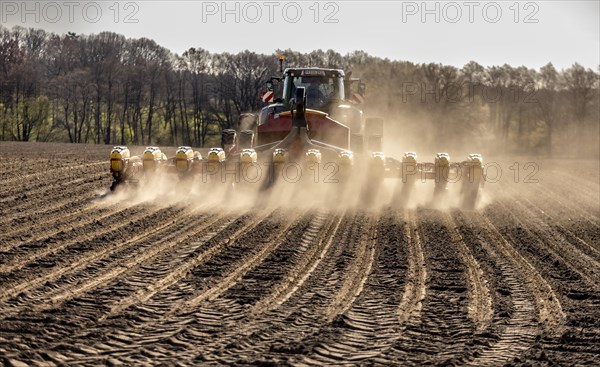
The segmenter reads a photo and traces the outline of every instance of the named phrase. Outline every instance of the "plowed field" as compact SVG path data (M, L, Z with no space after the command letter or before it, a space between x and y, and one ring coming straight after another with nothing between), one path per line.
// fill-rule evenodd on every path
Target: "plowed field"
M87 365L229 365L233 364L344 365L396 364L401 365L600 365L600 190L598 161L566 160L516 160L498 163L504 174L497 182L487 182L483 190L484 202L474 211L416 205L406 208L383 205L373 208L315 206L228 206L190 194L189 200L128 200L126 192L117 200L103 196L111 182L107 158L110 147L98 146L1 142L0 155L0 364L20 366ZM523 168L526 162L535 162L540 169L531 178ZM520 178L508 167L520 161Z

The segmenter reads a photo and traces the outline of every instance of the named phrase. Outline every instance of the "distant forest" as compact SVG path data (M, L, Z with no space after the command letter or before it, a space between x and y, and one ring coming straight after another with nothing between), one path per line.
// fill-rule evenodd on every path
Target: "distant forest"
M547 155L587 154L597 157L600 116L599 72L576 64L564 70L558 70L550 63L538 70L507 65L485 67L473 61L460 68L435 63L423 64L372 57L361 50L344 55L333 50L302 53L291 50L278 50L269 55L245 51L235 54L210 52L201 48L192 48L178 56L148 38L130 39L110 31L93 35L73 34L59 35L42 30L17 27L10 29L0 26L0 140L110 144L211 146L219 143L220 129L236 126L241 113L257 111L265 104L258 98L266 80L279 74L278 55L286 55L285 67L314 66L345 69L367 84L366 109L386 118L386 129L396 132L406 131L416 136L421 132L428 144L434 146L452 138L458 146L477 142L499 152Z

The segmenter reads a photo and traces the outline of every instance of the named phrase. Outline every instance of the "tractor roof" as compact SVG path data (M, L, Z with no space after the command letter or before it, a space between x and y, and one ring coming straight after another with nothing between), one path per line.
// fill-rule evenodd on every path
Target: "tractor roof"
M296 76L307 75L317 75L330 76L332 75L344 78L344 71L340 69L321 68L313 67L307 67L305 68L286 68L283 74L290 74Z

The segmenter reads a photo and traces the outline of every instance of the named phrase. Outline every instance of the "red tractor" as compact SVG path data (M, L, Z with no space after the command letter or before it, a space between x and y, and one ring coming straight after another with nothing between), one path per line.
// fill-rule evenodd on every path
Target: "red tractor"
M267 89L262 96L273 96L276 82L281 86L281 96L273 100L256 115L248 114L241 116L240 131L224 130L222 136L222 148L230 160L237 160L242 164L253 163L294 164L320 164L322 168L330 167L335 179L346 179L355 165L369 164L374 178L382 178L387 174L397 176L392 170L399 170L399 161L386 159L382 152L383 122L382 118L365 118L360 107L364 92L364 85L360 80L347 78L343 70L320 68L288 68L282 71L282 78L271 78L267 83ZM387 164L396 161L395 165Z

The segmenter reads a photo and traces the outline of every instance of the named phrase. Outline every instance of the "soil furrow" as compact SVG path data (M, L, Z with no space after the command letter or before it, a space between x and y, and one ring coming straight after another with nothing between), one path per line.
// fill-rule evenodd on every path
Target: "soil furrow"
M95 217L111 210L118 206L117 204L107 205L94 205L93 202L86 202L81 204L81 208L77 210L73 210L58 217L50 215L48 216L39 216L31 220L27 219L27 223L22 223L18 225L12 225L10 230L3 231L2 237L0 237L0 251L5 251L9 247L14 247L13 241L25 241L23 238L37 236L41 239L43 235L47 237L49 228L56 230L57 226L65 227L69 224L80 224L83 220ZM52 231L50 234L54 234Z
M112 303L103 301L96 296L95 301L99 308L107 310L99 319L98 330L104 324L110 326L114 333L120 333L117 338L128 338L135 339L138 332L146 328L150 330L165 328L172 328L172 324L180 322L177 317L169 319L173 313L172 308L178 309L176 304L185 302L186 297L192 297L187 287L174 287L164 288L150 295L149 299L137 299L136 294L140 295L153 287L157 278L172 280L169 275L173 268L181 262L190 259L195 266L201 265L196 260L201 259L205 261L212 256L218 254L217 250L223 251L222 246L234 247L237 240L242 242L244 237L251 238L255 235L254 230L261 234L268 228L278 228L281 235L285 233L286 228L280 220L276 218L280 215L266 212L256 216L231 217L228 221L217 217L215 222L208 222L206 226L216 228L215 231L208 232L190 246L182 246L166 254L158 261L154 261L151 268L142 267L135 273L122 278L114 284L107 283L94 294L105 294L110 297L109 289L128 288L130 283L140 290L136 292L128 292L127 299L140 301L127 306L134 311L144 313L145 317L133 320L128 318L128 310L119 302ZM137 348L164 334L164 330L161 334L151 333L135 343L129 344L127 349ZM97 332L86 333L86 348L95 348L91 341L98 338L93 337ZM132 334L129 328L132 322L136 323L136 333ZM122 330L114 324L127 326ZM177 268L174 272L178 275L181 268ZM145 288L142 284L149 284ZM221 223L217 226L217 221Z
M597 190L584 194L578 190L574 190L563 182L558 185L554 184L544 184L544 189L547 191L546 196L550 198L555 205L559 205L575 213L579 213L579 218L586 220L598 226L600 222L600 202L598 190L600 189L600 186L596 187Z
M536 244L540 250L546 252L553 258L566 263L570 268L574 272L587 281L590 285L600 284L600 262L587 255L569 242L567 238L556 232L546 223L536 218L535 214L527 208L519 201L510 206L510 211L517 214L515 218L515 223L517 227L527 228L531 235L537 238ZM507 204L500 200L498 202L508 210Z
M549 361L556 364L567 364L573 352L583 352L600 345L600 289L597 283L591 283L574 270L572 265L565 261L564 257L553 255L551 248L541 242L533 233L533 228L529 229L518 223L519 217L513 214L519 211L511 206L504 211L498 208L498 204L492 204L485 212L486 217L495 223L503 223L496 225L499 231L510 240L530 265L539 275L545 279L551 289L545 291L543 287L536 299L560 306L564 313L555 311L560 317L550 317L549 320L558 319L553 328L548 327L548 321L541 315L541 324L546 326L541 339L523 355L523 359L540 362ZM583 353L580 357L583 364L596 364L600 360ZM526 284L536 284L528 280Z
M3 264L0 265L0 276L5 277L1 273L8 274L13 273L27 266L33 268L40 265L38 260L46 258L50 255L61 255L71 247L77 244L84 245L91 240L108 234L112 232L127 231L130 226L146 217L148 208L142 205L139 205L133 208L123 208L115 214L102 220L95 221L78 229L70 232L60 232L56 235L40 242L29 242L11 250L3 254Z
M272 251L279 245L281 239L287 234L290 227L296 224L301 219L301 215L297 218L279 226L275 232L269 234L269 239L264 247L251 256L245 258L237 264L233 264L233 271L218 283L204 292L196 295L188 299L181 295L176 295L183 300L171 305L171 311L167 316L178 313L186 313L186 310L193 310L199 306L205 301L214 299L233 286L237 280L244 276L244 274L259 263ZM186 275L194 269L201 266L221 250L222 246L234 241L243 235L250 232L267 217L265 214L264 218L260 218L252 225L240 228L238 231L230 236L227 241L220 242L217 246L214 246L201 253L190 261L179 264L172 271L168 276L156 282L150 287L137 293L131 298L120 301L105 317L109 317L131 306L136 303L143 303L158 293L176 284ZM207 241L211 238L209 238L203 241Z
M31 224L25 225L18 229L4 234L0 241L3 245L0 248L0 253L5 253L15 248L34 242L43 242L60 233L67 233L70 231L76 231L96 221L101 221L111 216L117 215L126 209L124 205L98 206L89 203L83 209L61 217L51 217L44 221L35 220L35 225L32 229Z
M234 334L218 338L213 345L220 347L213 352L214 358L222 363L263 363L269 360L282 361L287 359L286 351L294 355L294 346L306 343L314 345L322 327L336 318L335 311L341 312L351 303L361 286L362 281L365 277L364 268L359 267L370 259L368 241L364 241L368 236L367 217L363 214L344 216L341 225L331 227L330 235L335 238L325 257L316 268L312 270L310 276L283 303L263 314L258 315L251 324L240 332L236 330ZM205 357L197 356L196 361L201 361ZM227 341L225 348L220 340ZM363 254L359 260L358 253ZM241 360L239 356L245 356Z
M590 226L596 230L600 229L600 201L597 194L595 196L584 196L581 200L585 201L585 205L591 206L596 212L592 213L583 209L581 203L574 205L573 201L569 197L565 197L549 191L546 186L535 184L533 185L527 185L518 188L513 185L502 186L503 189L510 188L518 197L529 198L537 203L545 209L560 214L561 220L570 220L580 222L585 222ZM570 195L577 195L577 193L573 193ZM597 189L600 190L600 185Z
M114 279L122 277L132 272L137 271L145 272L154 270L153 266L159 264L150 265L146 268L139 269L143 263L148 262L158 256L169 251L175 246L185 243L191 238L222 222L220 229L223 229L232 224L238 217L232 217L226 220L223 214L214 216L206 220L206 216L196 216L192 211L190 221L183 220L175 223L166 234L162 233L153 241L144 236L134 242L140 245L134 247L129 244L133 251L119 254L118 259L111 259L110 267L106 268L104 272L97 274L83 282L79 282L73 287L66 289L61 289L59 293L52 296L50 300L54 308L58 304L99 287L108 288ZM154 282L151 277L140 276L139 283ZM186 247L185 251L195 249L202 244L196 243ZM219 232L213 232L211 238ZM123 294L118 298L123 299ZM120 279L117 283L123 283Z
M551 182L563 183L567 187L571 188L576 186L578 189L576 193L583 194L583 197L594 197L598 198L599 196L598 187L599 189L600 183L596 180L591 180L585 177L581 176L574 177L573 174L568 173L558 170L552 170L549 172L549 176L558 176L561 178L558 180L547 180L546 182L553 183ZM596 175L598 172L596 170Z
M62 178L60 177L69 176L64 173L73 174L68 171L78 170L82 168L90 168L100 166L104 166L106 172L108 168L108 162L103 161L101 162L92 162L76 165L72 165L72 162L67 161L59 163L65 163L64 166L53 167L49 168L42 164L43 169L36 169L35 173L26 174L22 174L16 177L11 177L0 181L1 184L8 186L12 183L18 182L27 184L28 183L35 184L41 176L46 183L48 180L48 176L56 176L57 180ZM17 170L22 172L22 168L17 168ZM3 191L3 193L8 193L11 191ZM19 191L14 185L15 191ZM22 188L26 188L26 186L21 186Z
M547 333L551 333L558 329L564 322L565 317L560 303L549 283L544 279L536 269L500 231L493 222L494 220L478 213L471 217L485 232L488 238L494 241L495 246L505 257L511 261L513 266L518 269L521 274L522 279L526 279L525 284L529 287L529 291L535 296L535 301L539 316L540 323Z
M552 197L542 189L537 189L533 195L524 195L522 192L512 189L512 195L516 195L526 204L532 215L539 218L549 226L573 240L569 242L586 253L588 255L600 260L600 225L592 221L585 215L578 212L574 212L562 206L557 206L554 202Z
M386 360L405 360L407 364L453 364L462 363L471 356L474 350L472 343L476 330L476 326L469 317L468 279L466 269L450 233L450 229L445 226L441 212L418 208L415 214L415 232L419 234L422 243L425 262L427 266L427 288L419 318L410 318L403 324L404 328L398 339L385 354ZM452 344L446 341L452 339Z
M503 157L510 170L485 185L477 211L453 209L459 191L449 187L448 194L427 202L429 183L415 188L413 201L423 203L415 209L375 206L338 188L299 182L256 193L250 188L188 181L183 189L172 175L156 176L140 185L129 185L108 196L111 177L107 164L110 146L3 142L0 157L0 365L32 366L147 365L407 365L529 366L600 365L600 271L600 178L597 160ZM379 200L394 190L385 180ZM165 153L171 158L175 150L165 147ZM145 147L130 147L136 155Z
M222 261L216 258L204 263L199 269L194 270L177 284L158 293L148 300L143 308L147 318L141 324L153 330L159 330L162 335L169 334L171 340L176 338L179 344L188 345L191 351L192 345L202 345L206 348L206 336L197 335L195 330L201 330L201 334L212 333L228 333L227 322L223 317L234 320L241 318L248 314L248 309L241 307L233 301L224 299L225 294L237 293L233 290L248 277L244 272L255 272L256 268L247 267L240 269L239 264L241 264L239 256L244 254L248 257L258 260L264 256L266 250L273 251L267 258L271 258L282 246L281 238L286 237L283 243L287 243L290 236L295 234L296 228L305 228L302 223L309 219L310 215L295 216L291 222L289 218L275 219L282 216L278 214L267 221L263 221L262 228L255 227L243 229L234 240L235 244L229 246L227 250L221 252L220 257L226 259L227 265L223 266ZM136 341L137 349L136 359L149 352L143 347L139 349L149 339L153 338L154 332L149 331L148 336L140 340L140 336L128 336ZM160 307L166 298L176 303L167 309ZM205 287L203 293L193 292L198 286L204 284L212 284L212 287ZM258 238L266 244L261 247L251 246ZM185 311L190 301L198 304L192 309ZM146 323L152 319L158 322L161 326ZM184 358L176 349L169 353L176 353L180 358ZM268 290L266 283L263 288ZM223 294L219 300L219 294Z
M298 260L294 267L290 269L288 276L283 278L281 283L277 285L268 297L263 298L254 305L251 312L255 315L272 310L287 301L304 283L313 273L317 267L325 257L331 246L336 233L338 232L342 219L345 214L338 215L337 218L333 217L327 222L328 213L325 211L319 211L309 225L306 232L303 233L300 241L300 245L296 251L300 254L295 254Z
M205 292L201 293L186 301L181 311L188 309L194 309L207 300L213 300L221 295L228 290L249 271L266 259L267 255L280 245L283 237L288 234L288 230L292 227L298 225L304 214L293 220L283 226L275 232L275 236L271 233L268 237L272 237L262 249L251 256L245 257L240 263L236 265L231 273L216 285Z
M469 304L468 308L470 317L479 332L489 327L493 313L492 306L492 300L485 276L478 262L474 257L457 228L457 224L449 213L445 213L444 218L444 223L449 230L452 241L456 245L462 260L466 267L466 275L469 281Z
M54 184L48 184L45 182L40 183L40 187L33 190L24 191L20 189L20 192L25 192L24 194L6 199L4 203L0 203L6 211L20 211L41 203L51 202L53 198L63 196L71 191L76 191L90 190L87 186L98 185L103 182L106 177L106 173L102 172L93 172L89 174L84 172L75 179L65 182L61 182Z
M17 305L29 308L37 306L38 311L41 303L44 307L57 306L51 303L47 304L51 299L61 292L73 295L74 291L68 289L75 278L79 285L87 279L91 279L103 270L111 267L114 263L111 258L119 254L123 256L127 250L145 241L150 242L160 239L169 229L177 228L172 221L164 221L164 216L177 217L184 209L170 208L165 208L144 218L147 223L137 234L124 241L110 241L108 245L98 249L92 245L90 250L77 251L77 255L72 262L65 263L65 266L58 267L52 271L21 283L9 290L7 295L12 296L20 295ZM187 216L178 220L178 224L196 223L198 219L193 216ZM6 316L9 311L5 311ZM153 222L158 223L154 226Z
M473 225L473 214L467 213L455 212L452 216L459 234L472 249L473 253L489 270L488 274L495 274L496 278L488 278L496 288L489 291L495 300L492 325L476 335L475 344L482 346L474 357L468 361L468 365L475 366L490 365L488 366L503 365L512 361L534 344L535 338L539 335L538 316L534 300L534 296L521 281L521 275L516 267L507 258L490 244L494 242L494 238L480 232L479 227Z
M380 219L376 226L372 226L375 253L375 259L372 272L366 280L363 290L346 312L339 314L326 334L331 336L329 340L321 342L300 362L312 364L316 363L337 364L347 361L357 363L379 358L383 361L392 362L383 358L383 353L388 350L397 339L402 330L398 314L398 307L406 289L409 271L406 265L407 251L409 249L408 238L403 236L409 225L391 211L380 214ZM419 277L416 269L409 275ZM419 292L411 292L416 297L420 297ZM410 254L418 257L417 252Z
M422 302L426 294L426 287L427 271L423 249L422 239L415 222L414 213L405 210L404 215L408 223L404 230L405 235L408 240L408 272L405 289L398 307L398 315L399 323L402 324L412 317L419 315L422 307Z
M232 318L228 317L206 318L206 310L201 315L202 324L210 329L217 325L223 325L218 331L213 331L218 338L203 345L208 350L219 348L226 344L236 345L236 340L243 341L246 335L260 333L269 333L271 329L264 329L265 320L270 321L283 317L278 307L298 292L304 283L315 270L310 260L315 260L315 264L321 262L332 243L335 234L340 227L342 216L328 220L324 212L317 212L312 219L294 228L279 247L257 267L250 272L233 287L224 294L222 300L217 300L213 309L217 310L226 305L240 302L251 307L237 308L241 314ZM237 328L229 327L223 327L231 324L235 319ZM260 281L260 288L255 290L256 281ZM289 262L290 267L282 266ZM240 325L240 320L247 320ZM292 312L286 307L288 314ZM215 310L209 314L216 314Z
M34 222L32 218L48 213L58 215L64 212L81 206L90 202L98 196L96 190L106 186L102 181L92 180L77 186L76 189L58 193L43 198L43 200L34 200L28 198L26 203L10 209L11 215L3 215L0 221L0 228L5 228L13 226L16 222L18 226L20 221L27 220Z
M246 225L254 225L251 215L229 216L228 220L224 219L225 214L220 214L198 226L197 222L206 218L198 217L192 225L184 226L176 226L175 230L161 240L152 242L112 264L110 269L81 284L74 284L73 288L65 290L53 298L56 303L52 308L30 313L25 312L10 320L17 325L30 317L46 317L49 322L48 327L53 333L44 338L48 344L47 349L61 349L64 344L69 345L65 338L73 338L75 344L79 340L94 340L92 336L97 334L103 323L98 321L116 305L119 299L129 296L153 283L156 278L162 276L171 270L169 260L162 263L156 260L157 256L168 255L176 247L184 253L189 254L203 250L203 243L194 240L202 238L208 228L215 228L210 237L216 241L221 242L217 237L237 230ZM62 319L76 311L76 320L66 323ZM109 320L105 323L114 328L115 320ZM93 294L88 292L94 288ZM84 347L93 350L91 346ZM216 222L221 222L220 227ZM89 327L96 324L95 328Z

